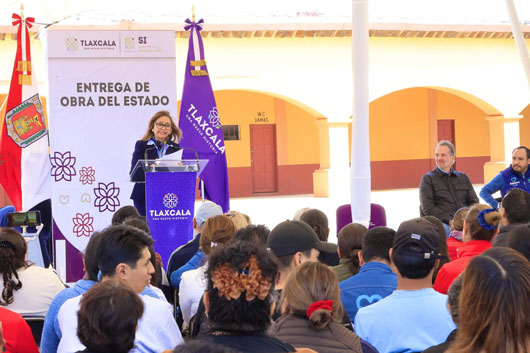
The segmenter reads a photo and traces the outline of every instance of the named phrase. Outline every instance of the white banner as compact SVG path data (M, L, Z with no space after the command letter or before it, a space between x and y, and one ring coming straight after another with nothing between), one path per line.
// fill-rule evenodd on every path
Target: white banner
M102 229L110 225L112 214L120 207L131 204L130 196L133 184L128 181L131 159L135 144L145 133L149 119L159 110L168 110L174 118L177 114L175 50L174 31L50 31L48 35L49 115L52 171L52 208L54 221L62 234L76 249L83 250L92 232Z

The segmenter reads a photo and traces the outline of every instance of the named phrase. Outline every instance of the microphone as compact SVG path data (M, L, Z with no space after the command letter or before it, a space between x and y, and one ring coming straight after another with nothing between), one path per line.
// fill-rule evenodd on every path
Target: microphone
M144 158L145 168L147 171L148 167L148 151L153 149L157 147L155 146L151 146L153 147L146 148L144 152Z
M189 147L181 147L181 149L186 150L190 150L194 153L196 161L196 170L197 172L200 171L200 164L198 155L197 151L193 148Z

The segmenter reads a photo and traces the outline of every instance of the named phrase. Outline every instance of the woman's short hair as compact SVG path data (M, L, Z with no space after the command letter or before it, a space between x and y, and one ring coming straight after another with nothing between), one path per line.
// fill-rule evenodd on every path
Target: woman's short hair
M207 274L208 281L206 290L208 294L209 302L207 313L211 329L228 332L241 333L264 332L271 323L271 308L275 300L273 294L275 281L278 274L278 266L264 247L250 242L235 242L215 249L209 256Z
M94 232L90 237L84 252L83 257L85 267L85 271L89 280L98 281L97 277L99 271L99 267L97 263L97 254L99 243L99 239L102 233L98 232Z
M112 225L117 225L123 223L128 217L133 216L140 216L139 212L138 211L134 206L127 205L120 208L113 214L111 222Z
M351 273L355 273L359 272L359 261L358 254L362 249L362 242L364 237L368 230L365 226L357 223L352 223L345 226L339 231L338 238L338 246L340 253L340 257L344 259L351 259L348 263L349 268Z
M287 278L281 294L280 304L283 310L286 301L287 311L291 314L306 318L307 309L315 302L320 301L333 300L332 310L324 309L319 309L310 314L309 321L312 327L316 329L321 329L325 327L334 320L341 322L344 310L340 298L340 291L336 274L327 266L319 262L305 262L290 273Z
M208 256L212 247L212 242L216 245L223 244L231 241L236 231L236 227L230 218L224 215L219 215L208 218L204 223L202 227L200 241L199 239L201 251Z
M241 241L254 242L262 246L266 246L268 238L270 231L265 225L249 225L244 228L240 229L236 232L234 237L234 241Z
M82 296L78 313L78 323L77 334L82 344L91 350L97 352L108 352L125 353L133 348L138 321L142 316L144 309L143 303L137 294L130 288L118 280L109 279L94 285Z
M463 229L463 224L468 211L469 211L469 208L470 207L466 206L461 208L456 211L453 217L452 224L452 228L455 230L462 231Z
M0 305L6 306L14 302L13 292L22 288L22 283L19 278L17 270L28 266L25 258L27 250L27 243L20 233L11 228L0 228L0 273L2 274L4 286L2 290Z
M228 211L230 212L225 213L225 216L229 217L235 225L236 229L237 230L241 229L251 224L251 221L249 216L238 211L232 210Z
M483 352L488 353L501 352L525 353L530 351L530 263L521 255L512 249L501 247L490 249L471 260L463 274L459 305L459 313L460 319L456 339L448 351L452 353Z
M311 209L306 211L300 216L300 220L310 225L316 233L321 241L327 242L329 234L328 219L324 212L317 209Z
M152 116L148 123L148 127L145 133L141 140L148 141L154 137L154 135L152 131L157 120L162 117L165 116L170 119L171 127L171 132L168 137L168 140L173 141L179 142L182 137L182 132L175 123L169 112L170 111L163 110L159 111Z
M523 224L515 227L509 234L508 247L513 249L517 251L527 258L530 262L530 224Z
M465 218L465 221L468 225L468 231L472 240L484 240L491 241L497 232L497 229L503 216L498 212L492 209L491 206L482 204L476 204L471 206ZM481 212L485 210L493 210L487 213ZM483 218L483 222L488 225L481 224L481 218ZM494 229L486 229L488 226Z

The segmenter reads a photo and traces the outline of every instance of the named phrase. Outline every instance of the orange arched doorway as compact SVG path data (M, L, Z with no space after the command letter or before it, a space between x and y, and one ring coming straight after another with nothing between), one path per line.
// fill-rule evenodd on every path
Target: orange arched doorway
M306 194L313 194L313 172L320 168L319 133L316 121L321 115L310 107L286 97L268 92L245 90L219 90L214 93L224 131L229 178L230 197L240 197Z
M417 187L423 174L435 167L433 156L435 145L441 139L451 139L455 142L457 161L456 168L466 173L473 183L484 183L483 165L490 160L489 127L486 115L501 115L497 110L487 103L467 93L448 88L432 87L415 87L392 92L375 100L370 103L370 146L372 177L372 189L376 190Z

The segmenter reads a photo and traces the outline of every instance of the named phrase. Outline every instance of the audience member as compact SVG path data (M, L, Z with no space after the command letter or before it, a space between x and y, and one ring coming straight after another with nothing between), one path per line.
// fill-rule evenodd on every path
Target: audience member
M140 215L137 210L134 206L127 205L120 208L113 214L112 219L111 221L112 225L117 225L122 224L125 220L127 218L131 216L140 216Z
M438 230L439 235L440 239L440 246L439 253L444 257L440 259L433 273L433 284L434 284L437 276L442 266L449 262L449 258L447 240L448 233L446 232L444 224L440 220L433 216L423 216L421 217L428 221L435 226Z
M31 265L26 262L27 244L25 239L15 230L11 228L0 228L0 272L2 275L2 291L0 304L10 310L25 316L45 316L53 299L65 286L53 270Z
M491 247L491 241L498 231L499 224L502 218L501 214L488 205L476 204L471 207L465 218L463 232L463 244L458 250L458 259L444 265L440 271L434 285L434 289L442 294L446 294L449 287L453 281L465 268L471 259L480 254Z
M186 327L188 325L191 318L196 313L207 283L205 273L208 261L205 264L196 269L183 273L180 283L179 294L179 303L181 310L183 319ZM200 248L207 258L213 248L232 241L236 229L234 224L230 218L224 215L210 217L203 225L200 243Z
M154 270L150 259L151 255L148 248L153 242L152 238L142 231L136 228L124 225L110 226L101 233L97 253L97 263L102 275L102 281L110 279L118 279L131 288L136 293L141 293L149 283ZM139 295L144 305L144 313L138 324L138 328L136 334L135 345L138 352L157 352L174 347L182 342L181 334L172 315L172 310L169 304L146 295ZM77 337L77 318L75 314L78 311L81 295L66 301L59 310L58 319L59 325L62 335L57 351L61 353L74 352L85 349Z
M234 210L232 210L224 214L226 216L231 219L235 226L237 230L241 229L251 224L250 216L246 215Z
M211 217L223 214L222 208L218 205L209 201L205 201L197 210L193 219L193 227L195 235L193 240L178 248L171 254L167 267L167 275L169 280L174 272L178 270L185 265L198 253L199 249L200 237L203 225L206 220ZM197 260L197 266L188 269L193 269L198 267L200 264ZM178 284L177 282L173 288L178 289Z
M307 223L300 221L291 221L287 220L274 227L269 236L268 241L268 247L276 258L279 268L279 277L275 285L275 289L280 295L287 277L292 270L303 263L309 261L318 261L318 256L320 251L329 253L336 252L336 245L329 243L320 241L313 229ZM278 305L272 319L275 319L281 315Z
M270 231L266 226L262 225L249 225L237 231L234 236L234 241L243 241L252 242L258 245L266 247L268 238L270 233Z
M363 341L356 335L341 325L340 320L343 315L343 309L340 299L337 277L329 267L318 262L306 262L291 272L286 281L280 300L282 316L273 324L270 334L295 347L307 347L319 352L326 352L330 353L339 352L376 352L370 345Z
M204 296L204 302L209 324L212 330L208 335L199 339L211 342L219 346L225 346L242 353L247 352L257 353L264 352L295 352L292 346L266 334L271 322L270 315L274 300L273 295L275 280L277 276L278 268L272 257L261 247L249 242L236 242L226 246L216 248L209 257L207 275L207 286Z
M317 235L321 242L328 242L329 233L328 220L327 216L321 211L317 209L311 209L306 211L300 216L300 220L310 225ZM338 254L336 250L337 248L335 244L329 243L335 247L335 252L331 253L321 252L319 255L318 260L323 263L330 266L334 266L339 265L339 259Z
M530 262L530 224L519 225L514 228L510 235L508 243L508 247L513 249L517 251L527 258Z
M390 267L390 262L389 251L392 247L396 231L386 227L375 227L367 231L362 242L362 249L359 253L360 272L356 275L346 280L339 283L341 300L350 318L354 318L360 308L374 303L390 295L396 289L397 283L397 277Z
M530 353L530 263L521 255L512 249L502 247L490 249L472 259L463 274L461 294L459 304L459 321L458 330L455 340L446 352L451 353L497 353L501 352L522 353Z
M419 218L401 223L394 238L393 248L389 251L393 269L397 276L397 289L389 296L371 305L361 308L355 317L354 328L359 337L366 340L377 348L381 352L417 352L445 341L447 336L456 328L446 306L447 296L438 293L432 289L432 275L439 259L443 257L439 252L440 246L440 238L437 228L425 219Z
M102 233L96 232L91 235L83 254L84 278L76 282L73 287L63 289L53 300L46 315L41 338L40 348L42 353L55 353L57 349L62 336L57 318L58 313L60 308L65 301L69 299L83 294L97 282L99 268L97 264L96 255L99 239Z
M464 219L467 214L470 208L466 206L459 209L455 214L451 222L450 227L450 233L447 239L447 244L449 257L451 262L457 258L457 249L461 246L463 242L462 237Z
M3 347L2 352L13 353L38 353L39 351L38 347L32 334L31 328L21 315L5 308L0 308L0 332L0 338L3 342Z
M339 265L332 267L333 270L337 276L339 281L342 281L358 273L360 268L358 254L362 247L362 240L367 231L366 227L360 224L355 223L353 224L348 224L341 229L338 235L338 247Z
M167 351L162 353L239 353L227 346L218 345L212 342L200 340L189 340L186 344L175 347L175 349L171 351Z
M459 305L458 305L462 284L461 275L453 281L453 282L448 291L448 296L447 305L453 321L457 327L458 326L459 318ZM456 337L457 328L450 333L445 342L435 346L433 346L424 351L423 353L441 353L445 352L452 343Z
M518 188L514 188L509 191L502 200L502 208L501 210L503 218L503 225L500 229L498 235L493 239L493 247L504 246L508 246L508 240L511 230L518 225L528 223L530 222L530 194L527 192Z
M149 248L151 255L151 262L155 270L155 272L151 280L150 287L153 290L158 294L160 299L166 300L165 296L160 289L162 285L162 279L165 275L163 273L162 262L161 258L159 254L155 252L153 244ZM139 229L143 231L147 234L151 236L149 227L144 216L130 216L125 219L122 224L134 227ZM160 261L156 260L160 258Z
M126 353L133 349L138 321L142 316L144 309L143 302L135 292L129 287L118 280L108 279L89 289L82 297L77 315L78 319L77 334L81 343L87 348L77 353Z
M292 220L295 221L299 221L302 214L307 211L311 209L310 207L305 207L303 208L302 208L297 211L296 211L295 215L294 215Z
M528 168L530 164L530 149L524 146L518 146L512 152L512 162L510 166L503 170L481 189L480 196L489 204L494 208L498 208L498 201L491 196L499 190L501 193L501 198L504 198L511 189L518 188L530 192L530 169Z
M455 212L462 207L471 205L480 202L471 183L469 178L465 173L454 170L452 167L455 161L455 147L449 140L443 140L437 143L435 154L435 158L436 168L422 177L419 191L420 195L420 212L422 216L427 215L432 215L444 222L448 234L449 226L449 221L452 219Z

